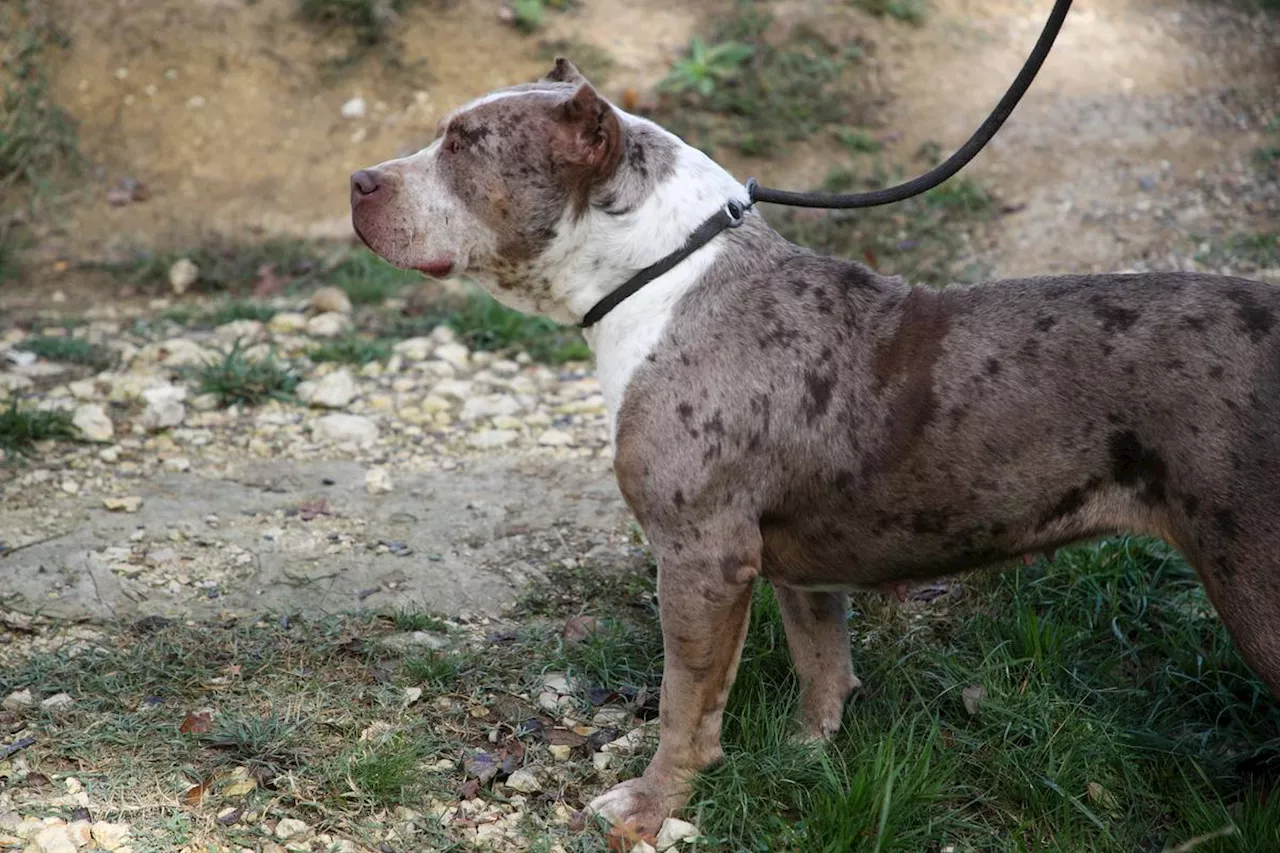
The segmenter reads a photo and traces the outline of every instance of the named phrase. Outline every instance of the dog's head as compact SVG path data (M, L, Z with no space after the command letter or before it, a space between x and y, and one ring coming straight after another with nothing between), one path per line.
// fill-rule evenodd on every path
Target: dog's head
M524 310L555 314L559 295L551 293L555 256L565 254L567 234L598 203L605 188L613 188L613 205L627 185L627 131L623 114L602 98L569 61L558 58L551 73L542 81L501 90L471 102L440 121L437 139L420 153L353 173L350 186L353 225L359 237L375 252L396 266L417 269L432 277L465 272L507 303Z

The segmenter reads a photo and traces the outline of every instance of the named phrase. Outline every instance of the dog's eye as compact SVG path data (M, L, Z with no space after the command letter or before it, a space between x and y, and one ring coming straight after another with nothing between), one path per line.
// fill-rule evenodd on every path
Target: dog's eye
M455 136L448 136L443 143L443 148L444 152L452 154L456 153L461 150L462 145L459 139Z

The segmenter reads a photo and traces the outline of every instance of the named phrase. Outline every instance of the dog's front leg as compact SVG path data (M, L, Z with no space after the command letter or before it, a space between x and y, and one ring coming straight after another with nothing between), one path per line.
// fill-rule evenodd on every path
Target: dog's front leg
M807 739L823 740L838 732L845 703L852 691L862 686L852 669L851 650L846 618L847 597L844 593L797 590L775 582L774 587L784 625L787 641L801 688L800 734Z
M658 589L664 648L664 667L660 698L659 747L643 776L620 784L590 803L589 809L641 835L655 836L663 821L686 803L695 773L722 758L720 739L723 710L736 673L748 624L753 580L759 573L760 542L758 530L738 528L738 535L729 538L707 529L699 529L700 543L688 542L659 551Z

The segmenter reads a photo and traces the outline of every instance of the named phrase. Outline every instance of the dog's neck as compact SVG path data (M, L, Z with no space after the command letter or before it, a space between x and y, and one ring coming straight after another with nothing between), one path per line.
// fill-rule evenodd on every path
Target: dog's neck
M676 148L673 170L632 210L619 216L594 210L570 229L571 237L553 278L569 315L579 321L594 305L641 270L680 248L705 220L732 199L745 205L748 200L744 185L700 151L671 136ZM726 240L720 236L622 302L585 333L596 358L597 372L609 416L611 437L625 389L634 371L658 345L676 303L704 277L726 248ZM667 133L646 122L645 132ZM645 120L628 117L633 123Z

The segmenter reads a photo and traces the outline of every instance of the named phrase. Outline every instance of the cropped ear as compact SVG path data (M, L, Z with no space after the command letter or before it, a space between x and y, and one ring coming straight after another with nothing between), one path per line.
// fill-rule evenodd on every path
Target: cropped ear
M563 162L587 168L600 180L611 176L618 166L624 147L622 123L613 107L594 90L589 83L583 82L572 97L559 106L556 111L558 155Z
M556 57L553 67L544 79L548 81L568 83L587 83L586 79L572 62L564 57Z

